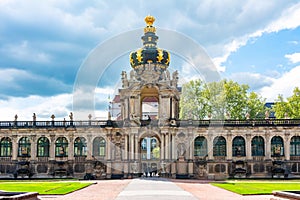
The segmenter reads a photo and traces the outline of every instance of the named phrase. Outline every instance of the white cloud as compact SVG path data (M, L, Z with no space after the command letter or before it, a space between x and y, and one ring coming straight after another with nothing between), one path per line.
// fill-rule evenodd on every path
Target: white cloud
M54 77L49 77L36 74L32 73L32 72L19 69L10 68L0 69L0 95L10 95L14 96L18 95L23 96L28 92L30 95L34 92L39 92L45 94L51 94L60 92L65 91L69 91L72 87Z
M229 43L225 44L222 48L223 50L223 54L220 56L215 57L214 56L213 61L220 73L221 72L225 72L226 70L226 66L222 65L223 63L227 61L228 57L232 54L231 53L235 52L242 46L246 45L249 38L248 36L244 36L246 37L242 37L235 39Z
M103 103L107 103L107 105L110 97L111 101L114 97L113 95L115 94L115 90L113 88L107 87L104 88L98 87L95 90L95 101L98 103L102 102Z
M192 80L202 79L203 81L203 78L198 70L190 64L186 62L184 62L181 66L181 68L179 72L179 83L178 83L180 86ZM171 67L169 70L171 74L176 70L174 69L173 71Z
M0 108L1 112L0 119L2 121L13 121L16 114L18 115L18 120L23 121L32 120L32 114L36 112L37 120L51 120L50 116L53 114L56 116L55 120L63 120L63 118L69 119L68 116L72 110L73 94L66 93L62 94L56 95L49 97L44 97L36 95L32 95L27 97L11 97L7 99L0 100ZM111 89L106 88L102 89L97 87L97 95L101 94L102 98L97 98L97 101L102 101L107 102L107 94L111 92ZM107 110L95 110L93 113L93 118L98 119L107 119ZM76 120L77 113L73 112L74 116L74 120ZM83 118L79 120L84 120Z
M273 78L268 76L263 75L258 73L244 72L236 72L238 73L234 73L228 78L235 81L241 84L245 84L249 85L250 89L251 90L255 90L253 91L263 88L261 87L266 87L272 85L276 79Z
M289 59L290 62L294 64L300 62L300 53L294 53L292 54L287 54L286 53L285 58Z
M243 11L239 15L237 19L236 18L238 25L233 28L236 30L233 30L232 35L237 35L230 42L224 43L222 48L221 44L209 47L208 46L209 51L214 57L214 61L216 65L220 68L221 67L226 68L226 66L222 66L222 63L226 62L231 53L235 52L241 47L247 44L249 40L254 39L261 36L265 33L277 32L281 30L289 29L293 29L300 26L300 2L290 7L285 10L281 10L282 12L279 17L269 19L273 15L269 13L279 8L275 8L276 3L267 2L265 1L256 5L257 1L248 1L243 8ZM258 27L254 24L250 24L255 21L257 21L257 24L261 24L265 23L265 26ZM238 29L243 29L242 24L248 27L244 30L248 30L248 32L244 32ZM262 15L265 11L265 16ZM266 15L267 14L271 16Z
M299 44L299 41L294 40L292 41L287 42L290 44L297 45Z
M30 96L26 97L17 97L9 98L6 100L0 100L0 109L1 111L0 120L8 121L11 120L12 122L16 113L18 116L18 120L32 120L32 113L36 113L37 117L37 120L51 120L50 117L53 113L55 115L57 120L62 120L66 116L68 116L70 104L72 101L72 94L61 94L56 96L48 97L43 97L35 95Z
M293 29L299 26L300 24L299 17L300 19L300 3L297 4L292 6L284 11L278 19L270 24L265 30L267 32L277 32L281 30L288 29Z
M113 89L108 87L104 88L97 87L96 89L95 87L95 93L98 94L102 94L109 95L114 93L114 90Z
M267 98L267 101L271 101L271 102L277 99L279 93L285 97L288 97L292 95L293 89L296 87L300 87L300 81L299 77L300 73L300 66L297 66L288 72L284 73L281 77L278 78L273 80L273 82L270 86L266 86L262 88L259 92L263 97Z
M26 40L25 40L18 44L14 44L4 45L0 50L1 51L9 57L10 57L13 59L24 61L29 61L37 63L49 63L51 60L51 56L48 54L42 51L37 50L30 46L29 42Z

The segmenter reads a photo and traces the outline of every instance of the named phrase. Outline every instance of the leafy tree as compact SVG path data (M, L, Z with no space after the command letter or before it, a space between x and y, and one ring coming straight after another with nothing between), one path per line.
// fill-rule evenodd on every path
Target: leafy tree
M207 107L207 113L206 117L208 118L217 119L222 119L224 118L225 106L226 99L226 95L224 91L224 82L226 81L221 81L219 82L212 82L207 84L203 93L204 95L205 103L207 104L206 109Z
M206 106L204 95L203 93L204 89L204 85L203 81L199 80L193 80L188 83L182 86L182 92L180 104L181 111L180 112L180 118L197 119L202 119L207 115L206 111L207 109L205 108Z
M264 114L267 109L265 106L265 99L264 99L256 93L255 92L252 92L248 93L247 103L246 104L246 108L245 110L246 112L244 116L246 116L248 113L249 115L248 117L252 119L255 118L264 118L265 116Z
M159 159L160 157L160 148L159 147L155 147L152 151L153 155L154 158Z
M278 95L278 97L273 108L272 108L275 113L276 118L281 119L285 118L289 118L293 119L300 118L300 90L297 86L293 91L293 95L291 97L287 98L287 101L285 101L282 95Z
M246 85L240 85L236 82L231 81L225 81L224 85L224 89L226 98L226 112L227 118L236 119L242 119L245 117L246 111L245 109L247 105L247 101L248 97L247 95L247 91L250 87Z
M192 81L184 85L183 86L180 105L180 118L185 119L203 119L207 118L218 119L245 119L246 117L253 118L257 118L260 113L264 113L264 101L259 95L254 92L248 92L249 86L247 85L241 85L231 80L230 81L224 80L217 82L208 83L206 84L199 80L195 81Z

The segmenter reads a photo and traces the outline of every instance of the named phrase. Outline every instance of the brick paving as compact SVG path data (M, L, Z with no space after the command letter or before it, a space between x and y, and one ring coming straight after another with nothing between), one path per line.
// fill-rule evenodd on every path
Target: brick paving
M108 180L94 181L96 183L84 189L65 195L55 196L45 196L41 195L38 197L42 200L114 200L112 199L120 200L131 199L129 200L142 199L190 199L213 200L259 200L283 200L284 198L275 197L272 195L252 195L244 196L210 185L207 181L191 180L179 180L155 178L145 178L143 179Z

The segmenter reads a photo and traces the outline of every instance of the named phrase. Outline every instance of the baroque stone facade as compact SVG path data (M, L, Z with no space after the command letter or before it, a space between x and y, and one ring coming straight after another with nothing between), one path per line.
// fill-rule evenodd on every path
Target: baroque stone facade
M178 87L178 71L171 73L168 69L170 61L170 56L168 52L157 47L156 43L158 39L155 33L154 18L148 15L145 20L147 24L144 30L143 47L130 54L130 62L132 69L128 75L124 70L121 74L122 86L119 90L121 110L121 117L117 120L95 121L90 118L86 121L74 121L72 112L68 121L55 121L55 115L50 122L42 121L36 121L35 113L31 121L19 121L15 116L15 121L7 122L0 122L0 178L15 177L73 177L89 179L122 178L131 178L141 176L160 176L178 178L221 179L229 177L300 177L300 120L279 120L273 119L253 120L249 119L244 121L234 120L205 120L199 121L178 119L180 94ZM150 98L158 103L157 116L148 115L142 106L143 102Z

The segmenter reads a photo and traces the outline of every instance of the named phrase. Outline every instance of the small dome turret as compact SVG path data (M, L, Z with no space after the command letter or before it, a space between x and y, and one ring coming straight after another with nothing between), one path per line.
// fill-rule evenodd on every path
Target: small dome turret
M144 34L141 38L143 42L144 47L141 48L133 52L131 52L130 57L130 63L132 67L132 68L136 69L145 64L149 63L153 63L155 64L163 70L167 68L169 66L170 60L170 53L165 50L160 49L156 46L157 44L158 36L155 35L156 29L153 25L155 18L149 15L145 17L145 21L147 26L144 29Z

